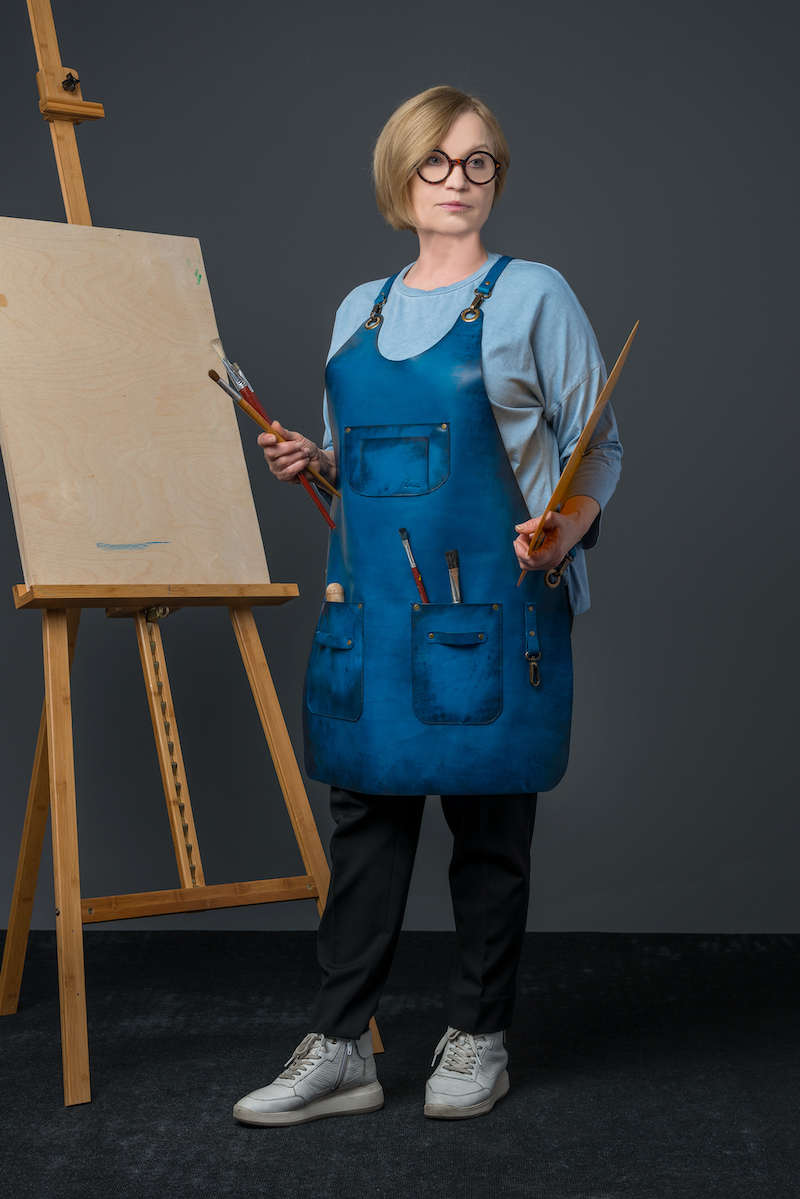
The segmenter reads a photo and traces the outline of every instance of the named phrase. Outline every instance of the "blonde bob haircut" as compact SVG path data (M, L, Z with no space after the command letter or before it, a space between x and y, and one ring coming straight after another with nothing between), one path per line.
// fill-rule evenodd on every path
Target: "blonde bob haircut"
M456 118L464 113L474 112L487 126L494 144L494 157L501 163L495 178L493 205L502 193L510 160L508 146L496 117L479 98L449 86L439 86L427 90L407 100L392 114L377 139L373 159L373 172L378 208L388 223L397 230L415 230L413 210L410 199L410 185L416 170L427 155L439 146Z

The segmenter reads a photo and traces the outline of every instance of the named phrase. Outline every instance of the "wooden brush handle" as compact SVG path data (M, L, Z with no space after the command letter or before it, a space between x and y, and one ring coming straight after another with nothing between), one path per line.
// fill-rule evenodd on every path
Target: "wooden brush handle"
M639 324L637 320L602 391L599 396L553 492L541 516L539 525L528 546L527 556L531 556L545 541L544 519L549 512L558 510L564 501L566 494L604 409L612 393L623 367ZM528 572L523 568L517 586L523 582Z
M240 396L236 401L239 407L257 424L265 431L273 435L279 443L288 441L244 399ZM313 468L307 465L306 470L324 490L337 498L341 498L341 493Z

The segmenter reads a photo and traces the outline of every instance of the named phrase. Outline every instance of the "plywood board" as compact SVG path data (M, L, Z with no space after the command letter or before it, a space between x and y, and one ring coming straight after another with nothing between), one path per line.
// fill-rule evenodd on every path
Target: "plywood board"
M218 362L208 343L218 335L201 251L197 239L0 217L0 441L13 509L26 584L257 584L270 582L233 405L206 375Z

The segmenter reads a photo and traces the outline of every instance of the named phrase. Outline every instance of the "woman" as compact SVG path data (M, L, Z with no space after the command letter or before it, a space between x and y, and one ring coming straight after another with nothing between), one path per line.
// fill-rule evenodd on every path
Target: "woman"
M541 512L605 382L603 362L586 316L561 276L546 266L486 254L480 232L506 181L508 148L496 118L480 100L445 86L414 96L393 114L376 143L374 169L378 206L393 227L417 232L419 257L397 275L355 289L337 313L326 377L325 433L322 446L276 425L287 441L258 437L273 475L291 483L310 465L342 489L329 549L327 582L344 590L344 602L325 602L311 652L305 698L306 766L311 777L332 783L332 884L318 937L323 980L308 1033L274 1083L247 1096L233 1108L238 1120L256 1124L295 1124L329 1115L376 1111L383 1103L368 1027L386 979L401 925L425 797L438 793L455 842L449 875L459 944L450 987L447 1031L437 1047L423 1107L428 1117L451 1119L484 1115L509 1088L504 1030L511 1025L515 977L525 929L536 793L555 786L567 765L571 704L570 620L589 605L584 553L597 540L600 512L616 486L621 452L611 411L602 418L561 511L545 516L543 546L527 554ZM449 584L453 550L457 551L461 603ZM545 576L563 566L563 585L545 585ZM423 577L419 587L407 554L409 544Z

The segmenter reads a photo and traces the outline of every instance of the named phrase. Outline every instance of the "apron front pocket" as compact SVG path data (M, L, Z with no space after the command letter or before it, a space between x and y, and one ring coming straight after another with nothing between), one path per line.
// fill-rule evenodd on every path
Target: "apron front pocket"
M363 706L363 608L361 604L349 604L325 601L315 635L307 676L307 704L310 711L317 715L353 721L359 720Z
M503 705L503 659L502 606L497 604L470 604L428 605L414 604L412 608L412 706L417 719L427 724L488 724L499 718Z
M356 493L369 497L410 496L427 494L443 484L450 472L450 450L449 423L433 424L362 426L345 428L343 438L343 470L348 484Z

